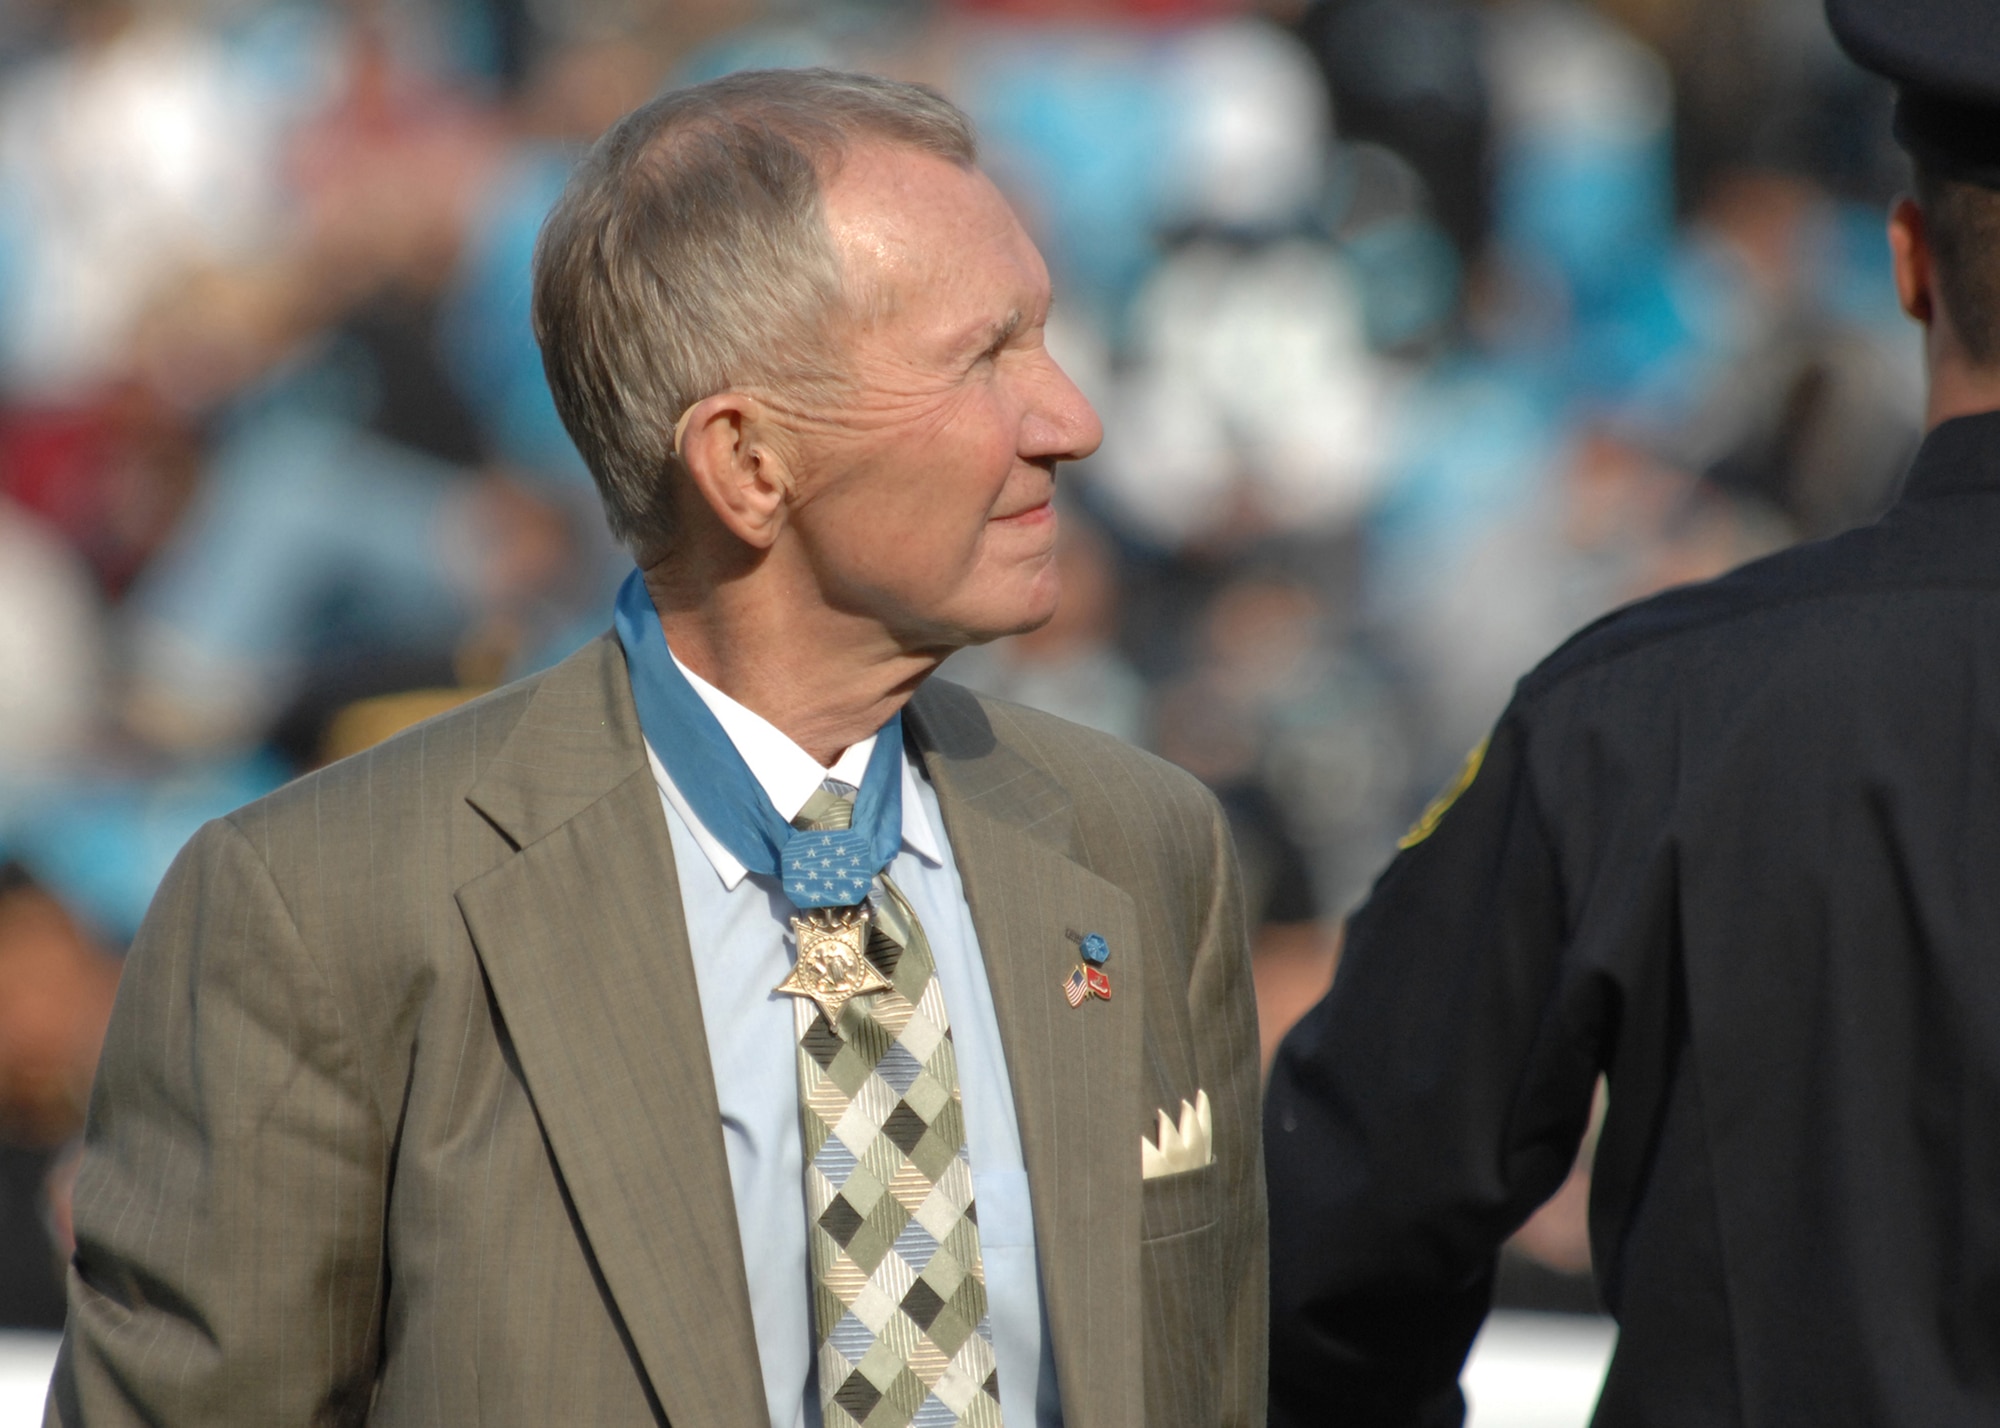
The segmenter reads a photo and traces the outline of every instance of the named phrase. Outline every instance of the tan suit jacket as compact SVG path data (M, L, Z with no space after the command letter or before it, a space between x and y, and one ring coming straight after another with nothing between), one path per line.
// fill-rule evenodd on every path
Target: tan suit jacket
M664 814L646 761L619 646L607 637L553 669L300 781L201 831L173 866L132 953L99 1076L78 1187L70 1320L47 1410L55 1424L634 1424L742 1428L767 1420L739 1237L715 1094ZM1070 1428L1262 1423L1266 1287L1255 1024L1233 853L1215 802L1187 776L1114 740L934 681L912 703L908 721L941 805L987 965L1019 1117L1065 1421ZM1213 1104L1214 1164L1142 1182L1140 1136L1201 1089ZM1060 987L1084 931L1109 939L1114 997L1071 1008Z

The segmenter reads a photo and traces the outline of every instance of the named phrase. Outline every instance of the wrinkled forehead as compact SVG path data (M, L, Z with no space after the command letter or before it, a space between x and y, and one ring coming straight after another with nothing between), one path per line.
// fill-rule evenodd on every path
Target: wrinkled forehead
M851 151L825 184L824 215L852 305L859 316L887 318L917 303L954 309L1002 301L1033 306L1046 305L1047 272L1040 255L1002 193L981 170L921 151L890 145L866 145Z

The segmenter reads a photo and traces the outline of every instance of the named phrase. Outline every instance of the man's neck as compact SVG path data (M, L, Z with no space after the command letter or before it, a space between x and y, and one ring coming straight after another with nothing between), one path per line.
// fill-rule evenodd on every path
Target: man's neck
M685 666L732 699L761 716L829 769L851 745L873 734L905 704L949 651L912 653L901 649L879 628L818 606L765 598L752 582L711 584L701 591L688 588L701 583L677 578L658 565L645 572L670 650Z
M2000 367L1973 364L1951 336L1934 325L1926 332L1926 355L1929 380L1925 416L1926 432L1954 418L2000 410Z

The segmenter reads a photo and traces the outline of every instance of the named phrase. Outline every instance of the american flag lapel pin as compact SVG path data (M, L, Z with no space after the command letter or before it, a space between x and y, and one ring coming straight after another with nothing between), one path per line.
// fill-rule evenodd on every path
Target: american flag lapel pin
M1100 933L1079 934L1071 929L1066 935L1078 945L1081 960L1072 969L1064 983L1064 997L1073 1008L1078 1007L1089 997L1110 1000L1111 987L1108 975L1103 969L1109 955L1108 944Z

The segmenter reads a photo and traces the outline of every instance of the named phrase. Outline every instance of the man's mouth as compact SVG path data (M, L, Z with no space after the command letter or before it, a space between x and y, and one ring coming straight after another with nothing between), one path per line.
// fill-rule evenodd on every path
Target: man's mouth
M993 516L993 521L1022 525L1036 524L1044 520L1054 520L1055 512L1052 500L1046 499L1039 503L1004 515Z

